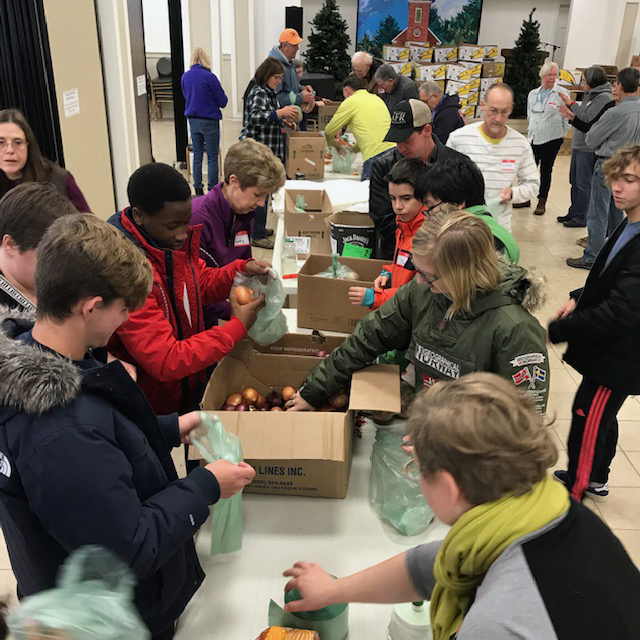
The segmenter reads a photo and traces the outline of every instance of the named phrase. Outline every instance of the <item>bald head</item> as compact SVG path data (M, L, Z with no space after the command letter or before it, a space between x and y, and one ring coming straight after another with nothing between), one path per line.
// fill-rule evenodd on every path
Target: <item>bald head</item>
M488 88L481 103L483 114L483 128L486 134L493 138L501 138L507 133L506 124L513 110L514 102L514 95L512 89L507 85L503 83L497 83Z
M354 73L358 76L362 78L366 77L368 74L373 61L372 55L363 51L358 51L352 57L351 62Z

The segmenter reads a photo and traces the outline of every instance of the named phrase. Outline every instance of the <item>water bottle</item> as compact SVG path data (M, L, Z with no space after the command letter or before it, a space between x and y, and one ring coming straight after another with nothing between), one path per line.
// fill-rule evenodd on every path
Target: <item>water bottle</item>
M429 611L429 602L423 601L419 602L395 604L388 628L387 640L432 640L432 634Z
M281 278L288 278L295 277L298 271L297 262L297 257L294 240L289 237L285 237L284 239L281 257Z

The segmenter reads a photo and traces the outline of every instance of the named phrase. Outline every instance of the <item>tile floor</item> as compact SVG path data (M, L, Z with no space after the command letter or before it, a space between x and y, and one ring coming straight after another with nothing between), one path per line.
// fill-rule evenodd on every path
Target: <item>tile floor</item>
M547 301L536 314L541 323L545 324L559 306L567 300L568 291L583 285L587 272L568 267L565 263L566 257L581 255L581 250L574 242L584 234L584 229L568 229L556 222L556 215L565 215L570 201L568 179L569 157L559 157L556 163L553 183L545 216L535 217L529 208L514 211L513 232L521 248L521 263L547 278ZM617 454L613 462L610 480L610 494L607 500L598 502L587 499L586 504L610 526L626 548L636 564L640 568L640 398L630 397L620 411L620 435ZM557 468L566 468L566 443L570 422L572 401L580 379L580 375L562 362L563 344L549 348L549 362L552 371L549 416L555 419L553 428L557 436L557 446L560 455ZM153 150L156 160L171 163L175 160L172 120L152 121ZM0 597L5 595L15 602L15 582L3 538L0 544ZM241 123L228 120L222 128L221 143L223 152L237 139ZM260 257L269 259L271 252L262 250Z

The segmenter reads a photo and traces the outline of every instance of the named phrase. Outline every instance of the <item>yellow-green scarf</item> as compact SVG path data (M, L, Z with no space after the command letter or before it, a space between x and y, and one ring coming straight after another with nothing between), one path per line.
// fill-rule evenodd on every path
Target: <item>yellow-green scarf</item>
M493 502L480 505L467 512L453 525L437 555L434 567L435 586L432 593L430 613L434 640L447 640L458 630L467 611L472 595L492 564L510 544L528 534L540 529L553 520L564 514L569 508L569 496L565 487L548 476L535 485L531 491L518 497L505 497Z

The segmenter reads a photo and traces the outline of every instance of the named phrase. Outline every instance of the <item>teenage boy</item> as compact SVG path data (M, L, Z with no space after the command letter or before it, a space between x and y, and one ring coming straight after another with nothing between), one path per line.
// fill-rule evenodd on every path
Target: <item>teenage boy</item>
M506 257L511 263L518 263L520 255L520 250L512 234L493 217L486 206L484 197L485 185L483 176L477 164L465 157L444 160L427 166L425 204L429 212L436 211L438 206L443 203L450 203L472 213L487 223L493 235L496 249Z
M638 356L640 351L640 205L640 143L617 151L602 167L607 186L611 189L615 207L626 212L626 218L611 235L595 260L584 287L571 293L569 301L559 310L548 328L548 340L553 343L569 342L563 359L584 376L577 391L572 410L572 423L568 441L569 469L556 472L556 477L570 488L572 496L579 500L586 494L596 498L605 498L608 494L608 477L611 463L615 454L618 432L617 414L628 395L640 395L640 366Z
M68 198L60 193L51 183L27 182L14 187L0 200L0 304L11 308L34 312L36 307L36 298L34 278L38 245L44 234L51 224L63 215L78 213Z
M129 312L143 304L152 286L152 271L144 255L111 226L92 215L78 214L63 216L51 225L39 246L35 279L38 306L35 324L5 307L0 322L0 519L20 597L53 588L59 568L74 549L89 544L103 545L127 563L137 576L135 603L155 638L171 639L175 622L203 580L192 537L208 517L210 505L241 490L255 475L251 466L220 461L193 470L185 479L178 480L169 449L189 440L191 431L199 424L198 414L156 416L139 388L118 362L102 365L93 358L91 350L104 347L114 331L128 316Z
M252 258L251 245L255 211L257 207L263 207L269 194L276 192L285 184L286 176L283 164L266 145L248 138L232 145L227 152L224 163L224 180L202 197L193 199L191 225L202 225L200 241L200 256L209 267L222 267L236 260L248 260ZM217 324L217 318L230 320L230 304L225 301L214 305L205 306L205 323L207 327Z
M200 257L200 228L191 228L191 195L189 185L180 173L166 164L152 163L141 167L132 174L128 184L129 207L112 217L110 221L147 255L153 270L153 287L144 305L130 315L129 319L120 326L109 346L109 352L138 368L138 382L156 413L186 412L197 408L207 381L207 369L231 351L237 342L245 337L264 301L262 294L252 302L241 307L231 294L231 320L223 326L205 329L203 306L228 300L234 277L239 271L251 276L267 273L268 262L249 260L235 260L224 267L208 268Z
M403 158L394 165L387 177L389 194L396 218L396 245L392 264L384 266L379 276L375 279L373 288L349 287L348 297L351 303L377 309L394 295L398 288L411 281L416 272L413 264L411 250L413 237L425 219L425 207L423 203L425 195L425 177L427 169L423 161L417 158Z

